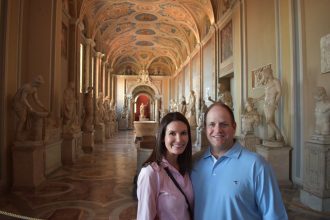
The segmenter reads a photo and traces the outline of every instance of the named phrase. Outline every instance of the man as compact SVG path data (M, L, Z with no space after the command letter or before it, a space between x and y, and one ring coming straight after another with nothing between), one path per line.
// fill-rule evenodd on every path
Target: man
M216 102L209 107L205 113L205 123L206 135L211 146L198 158L194 164L191 175L193 186L195 199L194 210L194 218L199 220L232 219L251 219L255 220L259 219L286 220L287 216L282 200L276 179L271 168L263 158L255 153L249 151L240 145L234 138L236 128L236 124L232 110L226 105L222 103Z

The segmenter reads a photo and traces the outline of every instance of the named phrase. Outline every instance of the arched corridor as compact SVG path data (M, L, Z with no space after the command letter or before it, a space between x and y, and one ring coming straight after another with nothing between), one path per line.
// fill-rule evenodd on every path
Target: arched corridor
M289 216L294 219L326 219L330 210L330 27L330 0L50 0L0 0L0 210L31 216L44 217L69 215L71 219L105 219L121 215L126 219L134 218L135 202L131 195L136 166L137 154L133 141L134 126L156 128L161 118L169 112L179 111L187 118L191 128L191 140L195 152L209 145L204 129L203 116L207 108L215 101L222 101L232 109L236 123L235 137L245 147L263 156L272 166L284 196ZM145 144L150 148L154 147L154 135L147 129L142 129L145 133ZM303 211L303 207L309 207L315 211Z

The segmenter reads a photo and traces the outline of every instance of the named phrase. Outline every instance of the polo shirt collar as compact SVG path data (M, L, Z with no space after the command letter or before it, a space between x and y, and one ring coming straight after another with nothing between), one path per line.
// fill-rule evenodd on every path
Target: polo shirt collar
M235 141L235 142L232 148L229 149L224 155L224 157L233 158L238 159L240 155L242 150L242 146L240 145L238 141ZM203 157L204 159L212 156L211 152L211 148L210 146L206 152L205 152Z

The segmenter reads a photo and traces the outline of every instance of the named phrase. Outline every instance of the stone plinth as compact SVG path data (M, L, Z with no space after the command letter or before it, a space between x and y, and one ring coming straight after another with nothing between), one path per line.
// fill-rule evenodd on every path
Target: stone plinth
M149 121L149 118L141 117L140 115L139 120L140 121Z
M65 165L69 165L73 164L76 160L82 153L81 145L82 139L82 133L80 132L76 132L78 133L66 133L62 135L63 139L62 146L62 154L61 152L62 159L62 163Z
M242 146L246 147L248 149L253 152L256 152L256 146L261 144L261 140L252 133L250 135L248 132L248 134L240 136L239 138L239 142L240 142Z
M135 139L135 143L137 150L137 173L138 175L140 171L144 162L148 159L152 152L156 144L156 137L154 136L143 136L145 137L140 137Z
M103 123L99 123L101 124L96 124L95 127L95 142L98 143L104 143L105 141L105 127Z
M127 130L128 128L128 119L126 118L120 118L119 121L119 130Z
M201 129L197 128L196 131L196 140L195 147L199 150L205 148L209 146L209 143L205 133L206 132L202 130L204 129Z
M57 140L59 141L54 141L50 143L46 143L45 146L45 175L47 175L51 173L56 170L62 166L61 152L62 146L61 148L62 142L62 140Z
M116 129L117 124L116 126L117 122L115 121L114 121L110 123L110 133L111 137L117 132Z
M256 145L256 152L263 156L271 165L274 171L278 181L280 185L287 185L291 184L291 182L289 178L290 162L289 157L290 159L290 152L292 148L288 146L285 145L284 142L272 141L262 141L264 142L260 145Z
M110 123L105 123L105 139L110 139L111 135L111 128L110 125L111 127Z
M303 184L303 188L300 193L300 198L301 202L315 210L320 211L330 211L330 150L330 135L325 136L319 135L313 135L306 143L304 151L304 167Z
M156 136L156 134L158 126L158 122L154 121L134 121L134 132L136 137L151 136Z
M84 131L82 135L82 148L85 153L89 153L93 151L94 145L94 131L92 132L88 132Z
M15 142L12 149L13 157L13 189L34 189L40 185L45 179L45 159L44 155L45 151L45 144L41 141L28 141L24 142Z

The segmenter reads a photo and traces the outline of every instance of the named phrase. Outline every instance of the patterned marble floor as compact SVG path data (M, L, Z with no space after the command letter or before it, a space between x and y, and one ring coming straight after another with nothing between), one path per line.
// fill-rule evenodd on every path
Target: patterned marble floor
M41 219L62 220L88 220L93 219L102 220L106 219L115 220L131 220L136 218L136 210L137 204L132 195L133 189L133 178L135 174L136 166L136 151L133 141L133 132L128 132L120 132L114 137L101 145L95 145L95 149L93 153L81 156L74 165L63 167L49 176L45 182L35 192L13 192L5 196L0 198L0 210ZM283 187L281 189L290 220L330 220L330 213L322 213L313 211L303 206L299 201L299 190L294 187ZM0 214L0 219L18 219L6 217Z

